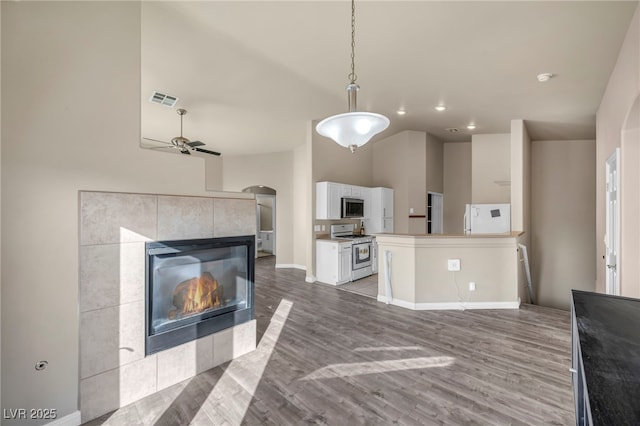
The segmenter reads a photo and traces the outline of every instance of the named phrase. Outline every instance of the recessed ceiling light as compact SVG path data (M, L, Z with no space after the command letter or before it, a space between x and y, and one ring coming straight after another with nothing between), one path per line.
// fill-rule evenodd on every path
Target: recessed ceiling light
M550 80L550 79L555 76L551 73L542 73L537 75L537 78L539 82L546 82Z
M446 110L447 108L447 107L443 105L439 105L433 108L438 112L442 112Z
M467 124L467 129L470 130L474 130L476 129L476 125L474 124L469 124L468 126Z
M400 115L405 115L406 113L406 111L404 110L397 110L397 114Z

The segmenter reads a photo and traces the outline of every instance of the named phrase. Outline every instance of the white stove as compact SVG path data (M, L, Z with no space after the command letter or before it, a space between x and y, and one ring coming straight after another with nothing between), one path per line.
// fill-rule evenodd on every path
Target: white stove
M352 244L352 254L351 271L352 281L366 277L373 274L373 267L372 269L374 251L373 246L373 241L374 237L371 236L354 234L355 224L342 224L340 225L331 225L330 229L331 233L330 235L332 239L349 240Z

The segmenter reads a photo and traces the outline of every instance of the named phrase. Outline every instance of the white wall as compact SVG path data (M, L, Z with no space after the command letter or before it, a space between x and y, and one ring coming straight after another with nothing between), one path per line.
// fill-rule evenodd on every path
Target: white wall
M605 254L604 244L605 226L605 162L617 147L621 147L621 172L622 182L628 182L621 188L622 238L622 251L619 263L621 267L621 288L623 296L640 297L640 281L629 278L640 276L640 248L635 244L640 238L640 230L637 225L640 212L632 208L639 195L640 182L629 182L625 170L637 169L638 159L632 151L637 151L640 142L637 138L628 140L628 147L621 144L622 132L628 115L631 111L634 102L640 94L640 8L637 8L620 51L616 65L611 75L596 116L597 125L596 148L596 242L597 246L596 257L597 270L596 279L596 291L605 292L605 263L603 258Z
M206 195L203 159L140 149L140 4L133 2L2 2L2 180L2 399L3 408L56 408L60 418L78 409L78 190L91 190L196 195ZM40 373L33 369L37 360L47 360L50 366Z
M471 203L471 142L465 142L457 143L449 142L444 144L444 164L443 168L444 206L443 210L444 216L444 234L464 234L464 228L463 224L465 204Z
M495 182L510 181L510 134L483 134L481 135L472 135L472 203L510 203L510 187L505 185L501 185Z
M225 191L240 191L247 187L257 185L264 185L276 190L276 264L293 264L293 201L293 181L294 157L293 150L275 153L224 157L223 180Z
M575 140L573 141L535 141L531 143L532 195L531 270L538 304L568 310L570 306L570 289L593 291L595 279L595 178L595 140Z

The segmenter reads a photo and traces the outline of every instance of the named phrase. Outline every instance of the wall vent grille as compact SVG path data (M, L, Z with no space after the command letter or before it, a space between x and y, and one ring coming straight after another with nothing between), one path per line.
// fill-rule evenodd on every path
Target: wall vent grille
M149 99L150 102L154 103L173 108L177 104L178 98L174 96L169 95L156 91L154 91Z

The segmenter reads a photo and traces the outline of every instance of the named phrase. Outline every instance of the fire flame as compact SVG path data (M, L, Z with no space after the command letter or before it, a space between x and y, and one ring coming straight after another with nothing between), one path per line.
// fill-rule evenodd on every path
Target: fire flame
M169 312L169 317L172 318L200 313L208 309L219 307L222 305L223 289L216 280L210 273L206 272L199 277L195 277L189 280L184 281L177 285L173 294L173 304L177 309Z

